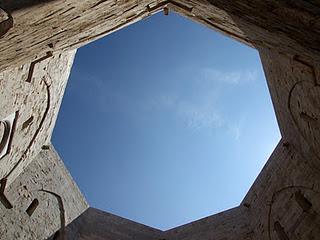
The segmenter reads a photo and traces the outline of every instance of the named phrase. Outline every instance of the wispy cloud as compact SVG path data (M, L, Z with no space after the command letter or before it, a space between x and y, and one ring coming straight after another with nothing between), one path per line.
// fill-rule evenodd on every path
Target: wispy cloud
M229 125L228 127L229 133L234 140L239 140L239 139L241 135L241 129L239 125Z
M232 122L227 123L226 126L229 134L235 141L239 140L242 134L243 128L244 125L246 120L246 116L242 116L240 119L240 120Z
M82 76L85 80L87 86L87 90L93 94L98 101L98 106L101 112L108 112L110 108L119 112L123 112L141 118L143 115L150 116L150 111L160 108L163 111L170 111L182 125L192 131L196 132L203 131L210 132L218 130L225 131L235 142L241 138L243 126L245 122L243 118L239 120L236 115L231 117L224 114L223 107L220 102L220 100L224 93L223 91L224 85L236 85L253 81L257 78L257 72L248 70L242 71L225 72L215 69L203 68L187 80L193 83L187 87L194 87L193 92L198 90L200 94L196 98L175 92L167 93L157 92L151 96L152 99L134 100L113 88L108 82L94 76ZM216 84L204 84L203 79L207 82L219 82L221 86L216 86Z
M232 139L236 141L240 139L242 134L242 128L245 121L244 117L237 121L234 119L230 120L228 117L223 115L215 106L215 102L200 102L196 103L188 101L187 99L183 99L176 96L164 95L158 99L156 104L166 110L171 111L175 115L177 120L181 122L185 127L194 132L199 132L203 131L210 132L220 130L225 131L230 137Z
M222 71L212 68L202 68L200 71L199 77L202 79L206 80L219 82L229 84L237 84L251 82L256 80L258 76L258 75L257 71L252 70L232 71Z
M242 135L243 127L245 123L245 117L233 116L224 115L223 106L219 100L224 94L223 89L225 85L237 85L250 83L258 78L258 72L253 70L233 71L229 71L225 72L220 70L207 68L203 68L200 70L195 70L196 74L191 74L193 77L189 80L196 81L201 92L196 102L185 96L164 94L158 98L157 103L159 106L171 111L175 114L178 120L181 121L183 125L194 132L203 130L207 131L214 130L212 131L220 130L225 131L232 139L236 141L240 139ZM203 81L211 83L216 82L221 84L219 86L210 84L203 84Z
M186 127L193 129L193 130L210 129L218 128L222 126L224 121L220 113L214 109L214 106L209 107L209 104L193 104L189 102L184 101L180 101L182 102L177 103L177 107L176 111L177 113L179 118L185 123Z

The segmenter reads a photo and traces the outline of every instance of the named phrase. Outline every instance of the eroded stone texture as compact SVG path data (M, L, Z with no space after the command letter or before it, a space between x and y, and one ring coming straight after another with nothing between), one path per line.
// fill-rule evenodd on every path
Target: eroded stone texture
M310 163L314 163L314 167L320 169L320 95L320 91L319 80L320 82L319 68L320 64L303 60L297 56L290 58L273 51L260 50L260 54L268 82L280 129L285 140L294 146L297 152L300 152L305 159L310 159Z
M139 1L133 0L129 1L107 0L91 0L83 1L73 0L35 1L30 0L23 3L10 1L0 2L0 7L12 9L12 15L15 22L15 27L4 37L0 39L0 48L2 53L0 56L0 71L10 66L24 63L36 55L43 56L49 51L59 52L77 48L87 43L137 21L154 13L163 6L163 0L143 0Z
M79 1L73 0L55 0L49 1L30 0L26 1L4 1L0 3L0 7L11 10L15 24L14 28L4 37L0 39L0 47L3 53L0 57L0 69L2 70L10 66L22 64L36 55L44 55L48 51L59 52L77 48L91 41L104 36L167 7L171 8L180 13L245 43L261 48L274 48L289 55L296 54L315 59L319 62L320 43L318 37L320 30L319 16L320 10L319 2L311 1L297 0L293 2L275 0L271 1L235 0L229 1L217 0L213 1L197 0L188 1L182 0L132 0L128 1L102 0Z
M242 205L248 208L250 223L253 234L253 239L269 240L286 239L277 236L281 235L280 225L283 230L281 231L290 239L316 239L320 234L320 204L320 171L313 166L320 164L317 162L313 162L309 159L303 158L296 150L293 146L282 140L278 145L269 160L242 203Z
M96 0L81 1L71 0L31 0L15 1L5 0L0 2L0 8L5 9L0 15L0 70L7 70L0 73L0 120L16 113L17 119L10 153L0 160L0 178L8 180L6 188L1 183L0 194L0 239L82 239L113 240L140 239L195 240L202 239L285 240L318 239L320 234L320 90L320 60L319 24L320 4L316 1L289 1L271 0L267 1L239 0L230 1L180 0L175 1L149 0L136 1ZM49 142L75 52L69 51L108 34L163 9L167 12L173 10L206 25L259 50L283 139L279 144L240 206L216 215L164 232L91 208L86 211L87 205L81 194ZM14 22L13 26L4 31L2 23L11 17Z
M164 239L176 240L181 239L187 240L208 239L214 238L216 240L222 240L226 239L231 240L238 240L236 239L247 240L252 239L252 230L249 225L248 212L246 208L242 207L238 207L194 222L166 231L164 234Z
M39 152L42 146L50 142L51 135L60 105L75 53L75 50L48 58L34 65L33 73L28 77L31 64L27 64L0 73L0 94L1 98L0 105L0 119L3 119L13 113L18 112L10 153L0 160L0 179L4 178L8 178L8 185L12 182Z
M11 14L0 8L0 38L4 36L13 26L14 23Z
M182 0L176 2L185 2L191 5L194 1L195 8L198 12L196 16L205 17L204 21L210 26L219 28L227 34L231 36L235 36L249 42L257 48L273 49L276 51L291 55L309 56L319 61L320 45L319 39L320 29L319 14L320 16L320 5L318 1L313 1L297 0L293 1L271 0L267 1L261 0L235 0L231 1L219 0L194 0L188 1ZM223 11L224 15L219 12Z
M25 170L6 190L7 197L9 198L13 206L13 209L6 209L0 202L0 239L44 239L50 236L58 230L71 222L79 215L87 209L88 205L74 182L72 178L52 146L47 150L42 150L34 159ZM36 198L40 204L36 207L31 216L28 215L27 210L30 205Z
M65 239L92 240L102 240L106 239L129 240L135 239L144 240L156 240L163 239L163 232L159 230L128 220L109 213L104 212L100 210L92 208L89 208L78 218L67 227L65 231Z

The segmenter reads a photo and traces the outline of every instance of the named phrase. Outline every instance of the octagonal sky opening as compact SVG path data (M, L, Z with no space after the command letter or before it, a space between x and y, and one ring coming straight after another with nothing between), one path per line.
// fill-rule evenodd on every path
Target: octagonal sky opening
M242 200L280 139L280 135L262 67L257 51L176 14L171 13L167 17L160 13L78 49L74 64L53 135L53 143L91 206L163 230L169 229L237 206Z

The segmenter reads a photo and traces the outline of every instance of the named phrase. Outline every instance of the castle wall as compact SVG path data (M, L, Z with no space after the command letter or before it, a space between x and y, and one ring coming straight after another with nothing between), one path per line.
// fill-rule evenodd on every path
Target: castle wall
M319 19L320 5L314 1L297 0L292 2L274 0L270 1L258 0L237 0L229 1L217 0L213 1L197 0L186 1L182 0L143 0L139 1L133 0L124 1L108 0L90 0L86 1L68 0L32 0L14 1L6 0L0 2L0 7L12 17L13 24L10 28L9 23L3 24L0 39L0 47L2 51L0 58L0 70L25 63L36 56L45 56L47 51L52 51L56 53L78 48L88 43L153 14L166 6L180 13L249 45L259 48L275 49L288 55L298 54L312 59L319 62L319 44L320 24Z
M253 232L253 239L271 240L276 239L317 239L320 234L320 175L319 134L320 104L318 86L319 77L318 72L318 64L305 62L297 56L291 58L270 50L261 49L260 53L280 128L282 133L282 139L276 148L262 171L244 199L241 205L248 209L251 228Z
M69 0L29 0L15 1L5 0L0 3L0 99L0 119L10 122L8 151L0 151L0 219L0 239L124 239L153 239L184 240L207 239L281 240L316 239L320 236L320 94L319 90L320 78L320 49L319 40L320 26L319 22L320 6L316 1L280 1L275 0L265 1L242 0L226 1L185 0L173 1L149 0L136 1L94 0L83 1ZM75 49L163 9L168 8L206 25L259 50L281 132L283 137L264 168L239 207L163 232L89 207L86 202L49 142L74 57ZM4 125L0 123L0 134L4 132Z
M292 145L282 140L278 145L259 176L242 202L241 206L247 209L250 226L252 233L252 239L266 240L303 239L316 239L320 234L320 215L320 172L318 167L320 163L310 161L310 159L306 159L301 156Z
M239 41L250 46L260 49L270 49L291 56L297 54L305 57L309 57L314 60L320 62L319 52L320 48L318 37L320 33L320 23L319 19L320 9L320 5L315 1L306 1L302 0L290 1L282 1L274 0L270 1L256 0L235 0L231 1L219 0L181 0L177 1L171 1L170 7L181 14L190 18Z
M164 232L164 239L173 240L196 240L200 239L207 240L211 239L220 240L228 239L229 240L250 240L252 236L252 231L249 224L248 212L247 209L240 207L234 208L190 223Z
M303 157L311 162L320 163L320 126L319 122L320 118L320 93L319 89L320 77L320 66L317 62L309 61L298 55L290 58L276 52L264 49L260 49L260 54L267 80L281 133L284 139L295 147L295 148Z
M156 240L163 239L163 232L159 230L134 222L109 213L104 212L100 210L92 208L89 208L80 216L67 227L65 231L65 239L92 240L102 240L107 239L128 240L135 239L144 240Z
M19 239L23 240L32 239L45 239L54 234L72 221L89 207L86 201L56 152L51 144L47 150L41 150L24 171L14 181L6 190L6 194L14 207L11 209L7 209L0 202L0 240ZM31 216L29 216L27 210L35 200L39 202L32 211L28 211Z
M0 94L1 98L0 105L0 120L1 120L12 114L16 114L16 119L11 140L10 152L0 159L0 179L4 178L8 179L8 185L16 178L39 152L42 146L50 143L51 135L60 106L62 98L69 75L75 53L75 51L71 51L53 57L49 57L40 62L25 64L19 67L0 72Z
M46 55L46 51L52 51L58 53L78 48L89 42L102 37L152 14L159 9L164 1L158 0L143 0L139 1L133 0L124 1L110 0L106 1L92 0L81 1L77 0L55 0L49 1L29 0L27 1L1 1L0 7L6 10L11 14L14 21L14 25L4 37L0 38L0 48L2 53L0 56L0 71L8 67L25 63L37 55L41 57Z
M1 98L0 105L0 121L10 115L16 113L16 119L11 139L11 143L10 152L0 159L0 179L6 178L8 185L15 179L39 152L42 146L50 143L51 135L55 123L71 68L74 59L75 51L70 51L47 58L39 62L26 64L5 71L0 73L0 94Z

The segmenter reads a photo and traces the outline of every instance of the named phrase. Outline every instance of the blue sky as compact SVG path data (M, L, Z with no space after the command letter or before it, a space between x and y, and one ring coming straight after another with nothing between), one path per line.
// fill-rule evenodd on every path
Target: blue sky
M105 37L78 50L72 71L55 128L52 141L91 206L164 230L237 206L245 195L276 145L280 139L280 135L259 57L257 51L171 12L169 16L158 14Z

